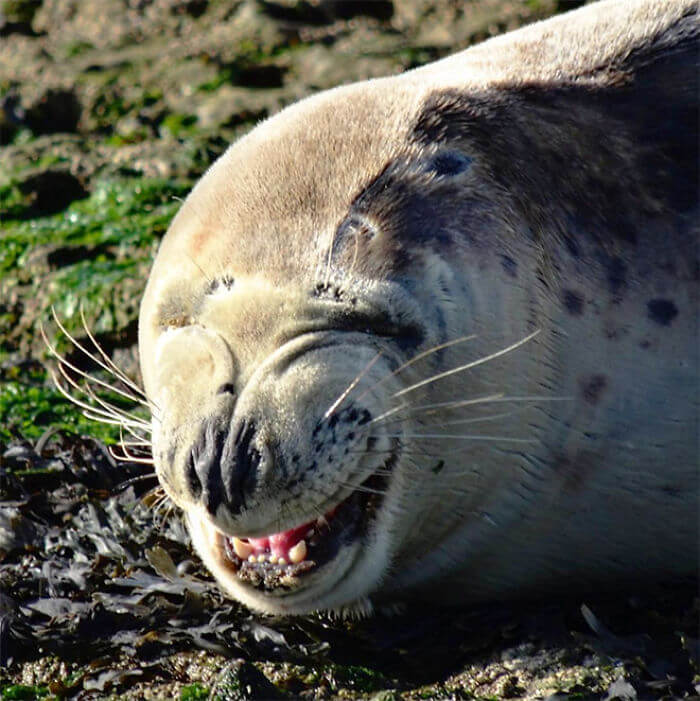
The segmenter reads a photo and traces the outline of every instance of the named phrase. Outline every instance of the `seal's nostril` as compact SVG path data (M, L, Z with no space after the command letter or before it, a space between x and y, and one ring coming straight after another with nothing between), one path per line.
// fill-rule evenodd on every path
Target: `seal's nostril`
M217 394L226 394L235 395L235 390L234 385L231 383L225 383L220 386L217 391Z
M250 495L254 489L257 481L257 471L262 461L262 452L255 446L256 426L252 421L244 421L233 426L223 425L221 421L211 420L204 425L198 439L193 448L185 466L185 478L193 498L201 501L211 515L215 515L219 507L225 503L231 514L236 514L246 507L246 496Z
M202 485L195 466L195 460L194 453L191 451L188 456L185 469L185 477L187 486L195 500L201 496L202 489Z
M205 423L204 429L192 450L186 469L186 478L195 498L201 498L209 513L214 515L223 501L223 492L221 476L221 461L226 439L226 432L220 428L215 420Z

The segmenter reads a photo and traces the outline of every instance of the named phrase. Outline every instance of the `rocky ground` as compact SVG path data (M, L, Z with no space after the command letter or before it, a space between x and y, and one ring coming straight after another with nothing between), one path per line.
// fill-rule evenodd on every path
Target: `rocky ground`
M119 438L114 430L86 419L55 390L46 375L47 351L39 327L76 366L93 369L59 331L49 312L52 307L69 332L84 340L79 311L116 363L138 382L135 350L138 303L155 250L184 194L227 144L288 103L321 89L365 78L401 72L494 35L581 3L541 0L0 0L0 698L333 698L677 698L698 692L698 602L692 587L627 592L606 598L594 591L584 599L446 611L425 604L360 622L334 621L322 616L288 620L254 616L221 596L190 550L177 514L161 510L151 490L155 481L141 465L115 461L104 446Z

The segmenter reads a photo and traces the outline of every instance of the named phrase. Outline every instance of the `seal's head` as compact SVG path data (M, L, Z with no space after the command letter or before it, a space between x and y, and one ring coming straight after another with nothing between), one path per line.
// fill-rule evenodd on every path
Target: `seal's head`
M424 349L439 345L442 336L426 306L437 304L415 281L414 267L440 267L428 247L410 249L410 237L450 231L439 205L446 189L473 175L471 158L458 150L405 146L406 112L413 107L410 91L395 101L379 82L310 99L264 124L231 148L198 184L176 218L159 252L141 309L140 351L146 391L153 404L153 455L160 480L171 498L185 511L196 548L223 588L250 606L264 611L293 613L344 607L378 588L404 538L394 521L409 481L413 490L419 478L408 469L401 432L386 416L400 403L394 397L416 377L406 364ZM431 365L428 357L421 369L425 378Z

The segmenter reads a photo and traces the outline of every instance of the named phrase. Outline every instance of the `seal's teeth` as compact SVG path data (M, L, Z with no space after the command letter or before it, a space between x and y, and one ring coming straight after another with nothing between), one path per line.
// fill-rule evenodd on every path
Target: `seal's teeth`
M257 562L257 559L255 555L251 554L247 558L249 562L253 563Z
M314 537L315 532L314 528L312 528L308 530L305 535L305 538L311 538L313 535Z
M283 566L287 564L287 562L285 558L281 557L278 560L278 564L281 566Z
M321 516L317 518L316 522L316 526L320 528L328 526L328 522L324 516Z
M257 562L262 563L267 559L265 555L263 554L259 554L257 557Z
M276 564L278 560L277 556L273 554L271 554L268 559L269 559L269 562L273 564Z
M248 543L243 541L236 537L233 537L233 547L235 552L237 556L243 560L246 560L251 554L254 548Z
M307 553L307 549L306 542L302 539L299 543L289 550L288 555L290 560L294 565L304 560Z

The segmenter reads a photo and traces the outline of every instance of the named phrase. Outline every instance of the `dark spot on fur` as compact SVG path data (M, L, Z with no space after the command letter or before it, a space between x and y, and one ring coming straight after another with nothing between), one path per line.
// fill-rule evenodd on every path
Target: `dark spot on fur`
M571 493L575 493L581 490L585 485L587 479L600 465L600 458L595 452L583 450L572 457L562 454L554 455L551 465L554 472L562 481L564 491Z
M596 405L599 401L608 384L608 381L605 375L599 374L594 374L588 378L580 380L580 385L583 397L586 402L592 405Z
M647 302L648 315L651 320L660 325L665 326L669 326L673 320L678 314L678 309L674 303L670 300L664 299L654 299Z
M357 423L359 424L357 425L364 425L368 423L371 419L371 415L369 411L365 409L364 409L360 418Z
M686 492L685 488L674 485L663 485L658 489L664 494L676 498L682 498Z
M508 275L514 278L518 277L517 276L517 271L518 267L517 263L514 259L509 256L505 255L501 255L501 263L503 268Z
M436 475L440 473L444 467L446 465L445 464L444 460L440 460L436 465L431 468L431 472Z
M580 258L580 249L578 244L575 239L571 236L565 236L563 240L570 254L575 258Z
M563 294L563 302L565 307L570 314L574 316L580 316L583 312L584 302L581 296L577 293L571 290L565 290Z
M607 277L610 290L614 296L619 296L627 284L626 277L627 267L623 260L618 257L614 257L608 262Z

